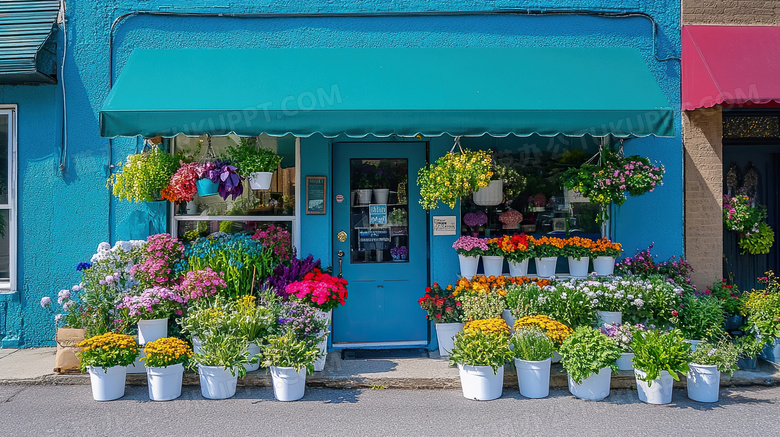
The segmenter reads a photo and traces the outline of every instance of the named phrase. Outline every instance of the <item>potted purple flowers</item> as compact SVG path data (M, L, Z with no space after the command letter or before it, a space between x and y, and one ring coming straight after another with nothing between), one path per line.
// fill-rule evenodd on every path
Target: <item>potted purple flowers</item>
M476 275L480 256L488 250L486 240L478 238L466 236L462 236L455 241L452 246L458 255L459 259L461 276L467 278L471 278Z
M198 171L199 179L196 184L199 196L203 197L218 194L224 199L231 195L234 200L243 193L242 177L237 172L237 167L231 164L230 161L219 159L213 162L207 162L199 166Z
M394 247L390 249L390 253L393 260L397 262L407 260L409 251L406 246L400 246L398 247Z
M473 237L478 237L479 233L478 228L487 224L488 218L484 211L473 211L472 212L466 213L463 218L463 222L470 228Z

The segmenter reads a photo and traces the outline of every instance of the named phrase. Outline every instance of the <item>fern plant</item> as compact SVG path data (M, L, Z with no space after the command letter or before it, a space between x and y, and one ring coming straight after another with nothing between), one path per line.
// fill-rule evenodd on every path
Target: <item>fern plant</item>
M634 368L644 372L646 376L639 378L651 385L654 380L659 379L662 371L667 371L675 380L679 381L679 373L688 373L691 360L690 350L691 344L684 342L685 338L681 331L676 329L667 332L656 330L647 331L639 335L634 335L631 346L635 354L633 360Z

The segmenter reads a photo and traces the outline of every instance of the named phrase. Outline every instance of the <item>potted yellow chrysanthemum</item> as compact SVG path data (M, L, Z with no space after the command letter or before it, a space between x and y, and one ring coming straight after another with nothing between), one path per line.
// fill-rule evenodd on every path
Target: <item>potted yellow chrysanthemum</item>
M81 351L76 354L81 360L82 371L89 371L93 397L97 401L106 401L118 399L124 396L127 366L133 363L139 351L139 347L134 339L127 335L109 332L105 334L91 337L77 344Z
M178 398L181 394L184 365L192 355L192 350L186 342L176 338L166 337L147 343L144 348L145 356L141 357L146 366L149 396L152 401L164 401Z

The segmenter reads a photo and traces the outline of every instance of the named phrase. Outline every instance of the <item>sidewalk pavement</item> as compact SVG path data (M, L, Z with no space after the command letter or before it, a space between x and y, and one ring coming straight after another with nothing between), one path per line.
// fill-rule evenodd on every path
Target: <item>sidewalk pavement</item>
M338 350L328 354L325 370L307 377L307 386L345 389L368 388L415 389L456 389L461 387L457 368L448 366L448 361L432 351L429 358L388 358L344 360ZM37 348L33 349L0 349L0 384L46 384L61 385L90 384L88 375L62 375L53 373L55 348ZM722 373L720 386L767 386L780 385L780 366L759 359L756 371L737 371L731 376ZM239 380L239 386L270 386L270 375L263 368ZM612 388L617 389L635 388L635 380L632 371L621 371L612 376ZM552 364L550 387L567 387L567 378L560 364ZM516 372L508 365L505 371L505 387L517 387ZM127 374L127 385L146 385L146 374ZM184 385L198 385L198 376L190 371L184 374ZM685 378L681 376L681 381L674 384L678 388L685 388Z

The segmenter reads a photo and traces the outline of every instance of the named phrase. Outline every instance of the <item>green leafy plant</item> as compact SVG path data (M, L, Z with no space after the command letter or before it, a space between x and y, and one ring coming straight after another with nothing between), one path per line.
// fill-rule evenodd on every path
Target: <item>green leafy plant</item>
M119 198L137 202L145 201L149 202L161 199L161 191L168 186L171 176L175 173L179 166L178 158L153 146L150 150L128 156L125 164L120 162L121 171L113 174L107 181L107 186L112 188L113 194Z
M270 336L267 340L268 344L263 347L261 365L264 367L291 367L298 371L305 367L310 375L314 371L314 363L320 356L320 351L317 345L317 341L311 342L297 338L298 337L290 330L282 336Z
M691 357L690 353L691 345L685 342L685 338L681 331L675 329L670 331L652 330L644 332L634 336L631 344L634 354L633 362L635 368L645 372L645 376L639 379L649 382L660 378L661 371L667 371L675 380L679 381L679 373L687 374Z
M452 285L448 285L444 290L438 283L434 282L431 287L426 287L424 296L419 299L418 302L423 310L425 310L427 319L435 323L454 323L461 322L463 317L462 303L456 297Z
M510 301L514 301L517 295L517 304L510 307L510 311L516 318L544 314L557 321L574 328L581 326L596 326L596 320L595 311L591 300L582 287L573 287L566 282L556 282L546 285L531 283L519 285L515 284L509 286L507 293L511 297Z
M513 356L508 346L508 335L502 332L486 333L481 330L470 330L472 331L459 333L455 338L454 343L454 347L450 353L450 365L457 364L475 366L490 366L496 375L499 367L503 366L507 360Z
M745 335L737 338L735 341L736 346L738 347L742 358L755 359L765 346L766 342L752 335Z
M757 231L749 234L744 234L739 241L739 246L742 250L741 254L749 254L753 255L768 254L774 243L774 237L775 235L773 230L767 223L759 223L757 226Z
M561 363L568 374L577 384L581 384L583 380L607 367L611 368L613 372L617 372L616 360L621 357L621 352L616 343L599 331L586 326L580 326L569 336L564 341L558 352L562 355Z
M80 359L82 371L86 371L88 367L98 367L106 369L116 366L127 366L133 363L139 352L139 346L133 338L127 335L109 332L107 333L90 337L81 342L77 346L82 349L76 354Z
M505 297L493 292L475 292L473 293L461 293L457 298L460 302L464 321L488 319L500 317L506 305Z
M274 172L283 158L268 148L257 147L253 144L249 144L246 138L242 138L240 144L232 146L228 146L227 150L232 159L232 163L237 166L237 173L241 176L245 178L256 172Z
M763 290L753 291L744 295L744 304L743 313L748 319L747 328L755 337L759 338L763 341L768 342L776 337L780 337L780 283L775 275L772 271L768 271L764 277L758 278L760 283L764 283L766 288Z
M736 285L727 283L728 279L724 279L721 281L717 281L707 288L705 292L709 292L720 301L723 313L727 316L735 315L739 314L742 306L741 293Z
M719 371L731 374L738 369L737 364L740 353L740 348L726 337L714 344L706 342L702 342L697 345L696 350L691 353L691 362L700 365L716 365Z
M673 323L688 339L701 340L705 340L720 337L725 333L723 328L724 324L724 319L720 303L717 298L707 294L698 295L691 293L686 293L681 300L681 306L676 317L673 317Z
M541 329L535 328L523 328L516 331L510 338L510 344L512 351L514 357L521 360L530 361L542 361L550 358L553 354L555 346L553 342Z
M190 361L190 367L194 367L198 365L207 366L222 367L227 370L230 370L232 375L235 376L237 371L239 377L246 376L246 370L243 365L255 361L257 357L248 358L248 345L249 341L245 338L236 335L224 334L218 334L205 337L201 339L202 342L199 353L193 355Z
M424 209L435 209L440 201L452 209L460 198L480 188L488 186L493 174L493 167L491 155L487 152L465 150L461 153L455 153L451 152L441 157L433 164L426 165L418 171L417 184L420 188L421 196L420 203Z

